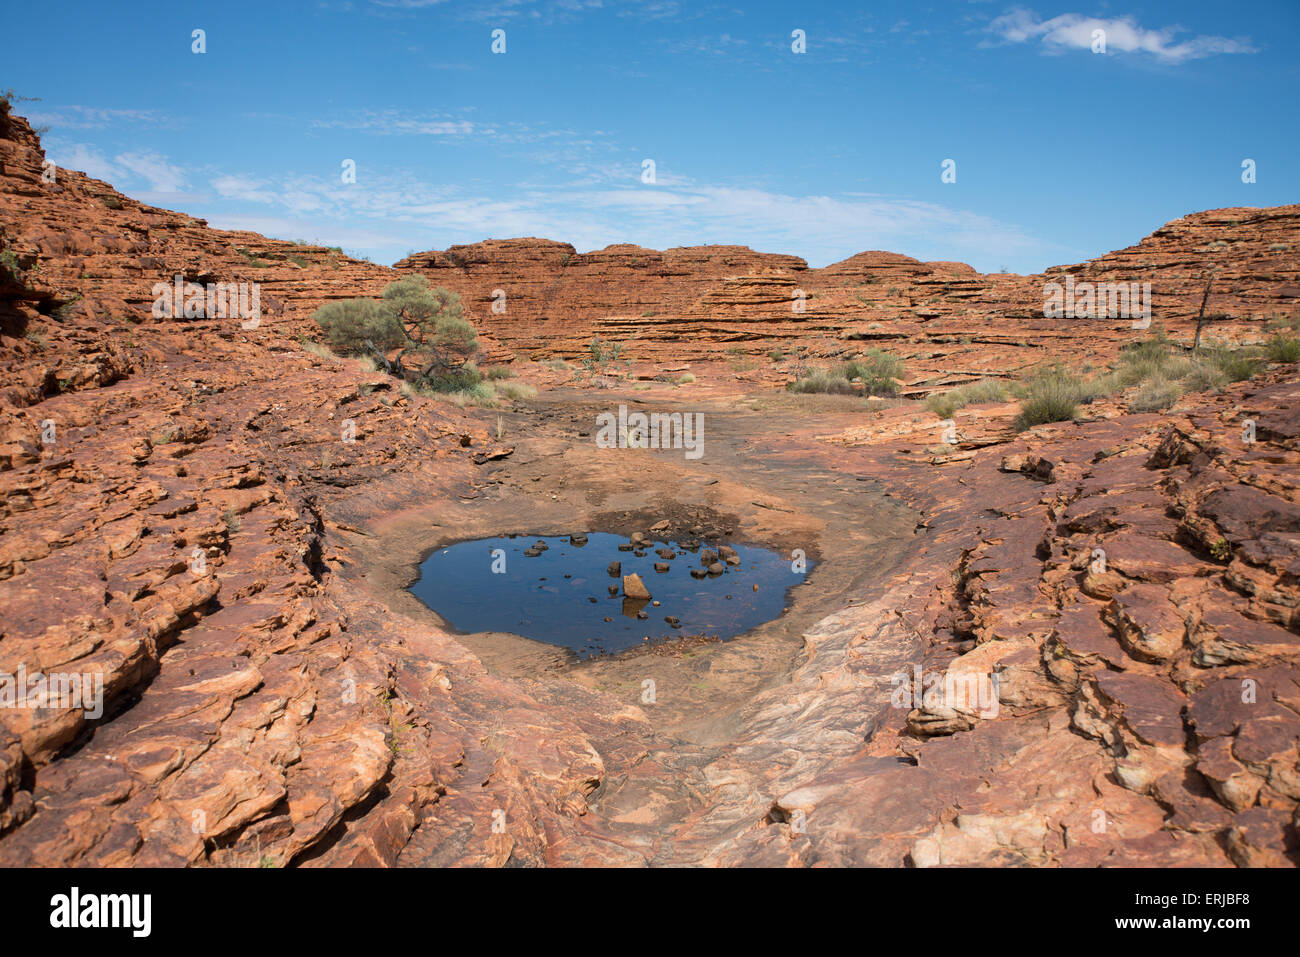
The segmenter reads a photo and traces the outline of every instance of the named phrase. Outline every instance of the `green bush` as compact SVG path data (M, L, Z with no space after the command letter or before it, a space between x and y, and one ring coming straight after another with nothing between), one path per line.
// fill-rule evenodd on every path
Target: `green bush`
M901 379L904 373L904 364L902 360L877 349L870 349L865 357L847 362L842 369L843 376L849 380L859 379L868 394L883 396L898 394L898 385L894 380Z
M370 352L370 345L381 351L386 352L401 346L407 339L395 314L384 303L366 299L351 299L324 304L313 313L313 318L323 331L328 345L335 353L343 355L358 355Z
M1218 391L1229 382L1228 376L1221 370L1215 366L1203 363L1197 363L1195 368L1182 380L1186 391L1193 392Z
M1252 378L1260 372L1262 365L1258 357L1243 349L1230 349L1223 346L1203 350L1204 360L1216 368L1231 382L1243 381Z
M473 363L467 363L455 369L438 370L420 379L420 384L430 391L445 393L472 393L481 386L485 387L485 391L490 392L490 387L485 386L482 374Z
M495 391L500 395L508 399L530 399L535 397L537 393L536 388L523 382L507 381L503 381L495 383Z
M478 346L473 326L463 317L460 296L448 290L430 287L426 277L416 275L389 283L379 300L357 299L328 303L317 309L312 316L324 333L331 350L342 355L370 355L393 374L420 387L445 392L459 392L482 383L482 376L470 361Z
M872 349L863 357L846 362L837 367L807 370L786 388L795 393L853 394L860 390L870 395L889 396L898 394L898 384L893 380L901 378L905 367L902 360L876 349Z
M1194 355L1183 355L1178 352L1174 343L1162 335L1121 349L1120 360L1112 375L1120 388L1154 383L1153 387L1135 398L1133 408L1160 402L1169 395L1169 383L1181 383L1179 393L1221 389L1226 384L1251 378L1260 371L1261 363L1255 349L1207 343ZM1166 407L1155 405L1141 410Z
M488 368L485 373L486 377L490 380L501 380L515 378L515 372L507 366L503 365L496 365Z

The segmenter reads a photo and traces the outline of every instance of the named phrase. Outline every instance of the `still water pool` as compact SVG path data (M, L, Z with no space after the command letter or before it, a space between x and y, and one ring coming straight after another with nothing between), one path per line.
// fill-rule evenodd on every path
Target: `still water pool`
M423 563L411 591L453 628L462 633L498 630L569 648L581 655L614 653L642 643L687 635L707 635L726 640L779 616L788 605L787 590L803 582L813 563L796 572L792 558L757 546L704 542L646 541L633 547L626 536L594 532L584 536L542 537L506 536L463 542L434 551ZM623 575L637 574L650 594L650 600L625 596ZM710 552L717 554L712 573L699 577Z

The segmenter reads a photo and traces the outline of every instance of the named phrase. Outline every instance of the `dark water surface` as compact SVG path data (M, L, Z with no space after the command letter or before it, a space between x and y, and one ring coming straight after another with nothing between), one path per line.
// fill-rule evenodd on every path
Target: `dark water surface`
M625 536L592 532L584 545L573 545L568 537L498 537L459 543L435 551L420 565L420 575L410 590L454 629L464 633L498 630L569 648L580 654L613 653L650 640L705 633L726 640L779 616L787 605L786 590L803 582L807 574L793 571L791 558L763 548L738 544L732 545L741 562L717 576L694 579L689 570L701 567L701 552L716 548L716 543L701 543L695 551L684 550L673 542L653 541L643 547L643 556L617 548L630 542ZM658 605L624 597L621 576L636 572ZM523 554L540 542L549 546L535 557ZM620 576L607 574L610 562L621 562ZM666 547L677 555L665 560L656 551ZM657 572L654 564L667 561L669 571ZM676 617L679 627L675 628L664 618ZM609 595L610 585L617 586L617 595Z

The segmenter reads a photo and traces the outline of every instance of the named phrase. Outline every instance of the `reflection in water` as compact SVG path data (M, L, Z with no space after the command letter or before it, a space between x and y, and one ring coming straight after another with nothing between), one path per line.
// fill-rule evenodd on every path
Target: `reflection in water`
M420 575L411 592L460 632L502 631L569 648L582 654L617 652L645 641L684 635L706 634L725 640L779 616L786 606L786 590L803 582L807 572L794 570L791 560L768 549L734 544L732 563L723 562L724 573L700 576L706 551L718 549L707 542L687 551L674 542L650 541L630 551L626 537L605 533L590 533L586 536L542 538L514 536L463 542L435 551L420 565ZM637 573L651 594L651 600L623 595L622 575Z

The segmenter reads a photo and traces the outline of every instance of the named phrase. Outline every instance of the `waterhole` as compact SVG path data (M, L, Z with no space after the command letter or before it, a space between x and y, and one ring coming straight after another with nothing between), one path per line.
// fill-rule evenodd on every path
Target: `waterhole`
M462 633L504 631L570 649L582 656L614 653L642 643L697 635L726 640L782 615L788 604L788 590L802 583L813 564L753 545L683 541L631 541L622 535L594 532L584 535L553 537L506 536L467 541L435 550L422 564L411 592L454 629ZM636 574L650 597L638 599L636 585L623 577Z

